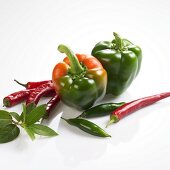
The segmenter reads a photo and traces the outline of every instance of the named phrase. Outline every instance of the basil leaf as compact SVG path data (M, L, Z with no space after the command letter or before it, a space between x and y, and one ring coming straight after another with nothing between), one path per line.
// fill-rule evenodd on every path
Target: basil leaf
M36 109L36 104L35 103L31 103L26 106L23 106L23 111L20 116L20 121L24 122L24 116L23 115L29 114L35 107Z
M33 133L32 129L26 126L24 126L24 128L31 139L32 140L36 139L35 138L34 131Z
M25 123L26 125L30 125L35 123L40 120L43 116L44 115L46 114L46 104L42 104L44 105L41 105L33 109L30 113L26 115Z
M36 109L36 104L35 103L31 103L27 105L26 108L26 114L29 114L35 107Z
M21 119L19 120L23 122L23 112L22 112L19 118Z
M13 117L19 122L20 120L20 115L18 113L14 112L10 112L9 114Z
M16 125L12 124L8 124L8 125L2 128L0 128L0 143L6 143L11 141L17 138L20 132L20 130Z
M12 118L9 113L10 112L8 112L4 110L0 110L0 128L1 128L7 125L12 123Z
M26 105L25 104L22 105L23 107L22 117L23 115L22 120L25 124L26 114Z
M32 129L33 132L39 135L46 136L57 136L58 134L52 129L44 125L40 124L32 124L34 125L30 125L29 128Z

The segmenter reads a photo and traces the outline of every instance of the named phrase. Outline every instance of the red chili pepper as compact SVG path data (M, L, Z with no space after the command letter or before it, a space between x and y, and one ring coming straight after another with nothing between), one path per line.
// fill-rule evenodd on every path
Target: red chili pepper
M47 84L43 84L34 89L30 94L26 101L26 105L31 104L29 103L33 103L37 104L42 96L43 96L50 93L54 92L54 88L52 83L45 83Z
M17 92L16 92L9 95L5 97L4 97L3 101L3 105L7 107L10 107L15 105L27 99L31 91L32 90L22 90Z
M48 80L36 82L28 82L25 84L24 84L20 82L15 79L14 80L15 82L24 87L27 89L31 89L36 88L41 85L44 84L48 83L52 83L52 80Z
M33 89L38 87L43 84L50 83L52 83L52 80L48 80L36 82L29 82L25 84L24 84L20 82L15 79L14 80L15 82L24 87L27 89ZM55 91L51 91L48 93L44 94L44 97L50 97L55 95L57 93Z
M47 104L46 111L46 115L45 113L44 119L47 119L49 116L52 110L56 107L60 100L59 96L57 94L53 96Z
M122 119L123 118L131 113L132 113L142 108L150 105L156 102L165 98L170 97L170 92L167 92L163 93L155 95L142 98L135 100L125 104L114 111L112 113L110 117L110 120L107 125L108 126L113 123L115 123Z

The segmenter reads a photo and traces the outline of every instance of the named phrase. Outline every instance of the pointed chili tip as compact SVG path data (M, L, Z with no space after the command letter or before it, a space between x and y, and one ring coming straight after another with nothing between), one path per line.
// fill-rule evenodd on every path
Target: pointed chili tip
M66 121L68 120L62 117L60 118Z
M107 134L106 137L113 137L111 135Z
M118 122L119 120L119 118L117 116L113 115L110 116L110 121L107 123L106 128L112 124Z

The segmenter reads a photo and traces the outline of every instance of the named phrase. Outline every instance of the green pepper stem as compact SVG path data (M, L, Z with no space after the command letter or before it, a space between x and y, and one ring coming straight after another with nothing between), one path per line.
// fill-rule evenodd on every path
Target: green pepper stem
M58 49L61 53L65 53L67 56L70 62L71 70L70 68L71 73L76 74L78 74L82 72L83 70L83 68L80 64L76 56L72 50L67 46L62 44L61 43L58 47Z
M116 48L121 51L123 48L123 43L122 39L118 34L114 32L113 34L115 38Z
M113 115L111 115L110 118L109 122L107 123L106 128L113 123L117 123L119 120L119 118L117 116Z

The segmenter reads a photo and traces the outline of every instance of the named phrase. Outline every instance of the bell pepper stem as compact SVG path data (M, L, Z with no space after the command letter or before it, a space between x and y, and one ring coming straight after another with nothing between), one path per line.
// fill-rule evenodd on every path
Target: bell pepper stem
M116 123L120 120L119 119L117 116L113 115L111 115L110 118L109 122L107 123L106 128L110 125L114 123Z
M115 38L116 48L121 51L123 48L123 43L122 39L118 34L114 32L113 34Z
M75 74L79 74L80 73L84 70L80 63L79 62L76 56L72 50L67 46L62 44L61 43L58 47L58 49L61 53L65 53L67 56L70 62L71 70L70 68L71 73Z

